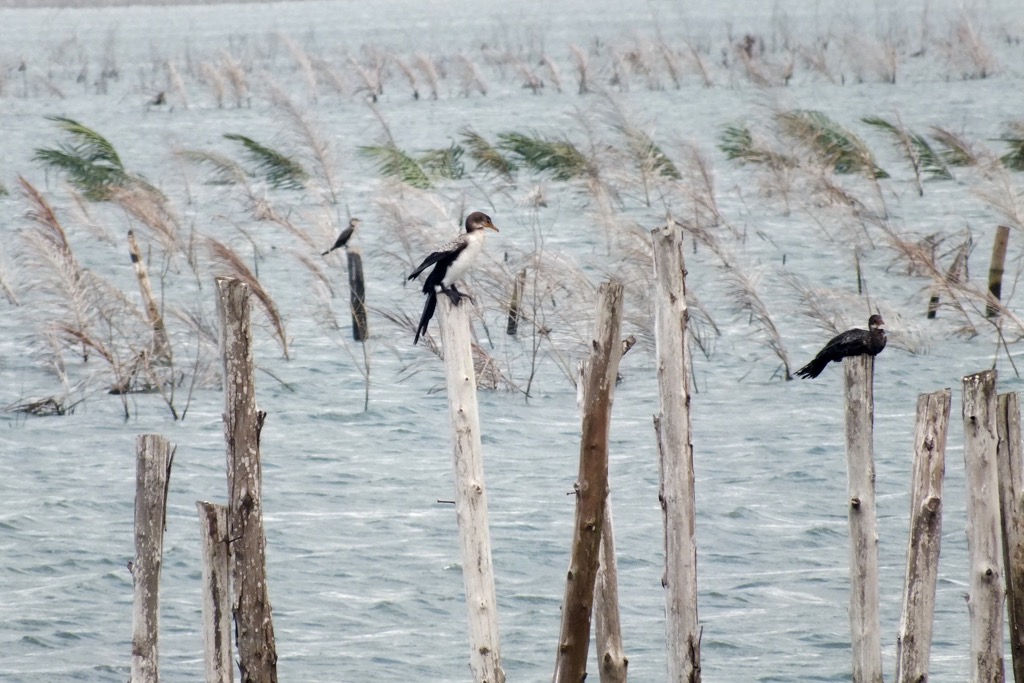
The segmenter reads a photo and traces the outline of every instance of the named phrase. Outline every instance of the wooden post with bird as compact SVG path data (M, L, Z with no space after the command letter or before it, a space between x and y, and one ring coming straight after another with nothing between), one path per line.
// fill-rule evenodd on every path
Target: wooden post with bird
M445 364L448 401L453 430L453 463L456 517L460 542L471 648L470 667L474 682L505 683L505 674L502 668L497 613L497 607L490 539L478 408L476 375L473 360L468 312L469 306L457 305L446 296L439 297L441 339Z
M851 540L850 593L849 616L850 620L854 683L883 683L879 610L878 541L875 496L875 470L873 454L873 384L874 356L863 353L844 357L846 421L846 443L848 474L848 516Z

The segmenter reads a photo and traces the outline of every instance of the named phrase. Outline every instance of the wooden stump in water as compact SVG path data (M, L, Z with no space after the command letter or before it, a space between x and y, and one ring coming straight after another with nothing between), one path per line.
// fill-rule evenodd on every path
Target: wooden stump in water
M1019 394L1015 392L998 396L998 412L997 417L998 445L997 449L999 489L1006 599L1014 680L1024 682L1024 476L1022 458L1020 403Z
M350 289L350 303L352 318L352 326L353 340L363 342L369 337L365 291L365 284L361 254L361 250L355 246L350 246L347 251L348 267L348 274Z
M897 642L896 683L917 683L928 680L929 664L942 526L942 493L945 449L951 401L950 389L920 395L918 400L911 487L911 514L902 612Z
M986 307L986 316L991 318L999 315L1000 310L998 303L1001 297L1002 282L1010 230L1009 226L999 225L993 244L993 249L988 279L988 287L990 300Z
M199 514L202 555L203 636L206 683L231 683L233 666L231 639L232 618L230 580L230 545L228 536L227 507L197 500L196 506Z
M135 557L131 567L134 589L131 683L157 683L159 679L158 654L159 619L159 587L166 516L167 493L173 453L170 443L160 435L147 434L137 437L135 519Z

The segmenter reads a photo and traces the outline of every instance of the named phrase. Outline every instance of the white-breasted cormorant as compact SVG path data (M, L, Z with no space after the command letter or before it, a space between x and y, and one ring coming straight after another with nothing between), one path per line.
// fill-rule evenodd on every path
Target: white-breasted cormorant
M874 313L868 320L868 330L856 328L845 331L831 339L812 361L797 371L797 375L803 378L815 378L820 374L828 363L834 361L838 362L845 357L866 354L873 356L877 355L885 348L887 339L884 328L884 321L880 315Z
M361 220L353 217L350 220L348 225L340 234L332 246L327 250L322 253L322 257L337 249L345 247L362 221Z
M414 340L414 344L418 343L419 338L426 332L428 324L435 311L437 291L447 294L454 305L458 305L463 295L457 290L456 283L469 269L479 254L483 245L485 228L499 231L489 216L481 212L473 212L465 220L465 233L430 254L407 278L412 280L429 267L434 266L426 278L422 290L427 297Z

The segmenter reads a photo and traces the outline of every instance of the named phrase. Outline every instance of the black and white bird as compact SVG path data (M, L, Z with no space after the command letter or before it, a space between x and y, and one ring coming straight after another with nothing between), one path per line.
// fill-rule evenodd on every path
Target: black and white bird
M410 281L428 268L433 267L424 282L422 289L427 297L414 340L414 344L418 343L419 338L426 332L428 324L435 312L437 293L442 292L446 294L454 305L458 305L464 295L458 291L456 284L467 272L479 255L483 246L485 229L498 230L489 216L481 212L473 212L465 220L465 233L428 255L418 267L407 277Z
M322 257L337 249L346 247L347 244L362 221L358 218L353 217L350 220L348 225L340 234L332 246L327 250L322 253Z
M803 378L815 378L822 372L828 363L833 361L838 362L847 356L866 355L876 356L885 348L887 340L882 317L875 313L868 320L868 330L856 328L848 330L832 338L815 357L812 361L797 371L797 375Z

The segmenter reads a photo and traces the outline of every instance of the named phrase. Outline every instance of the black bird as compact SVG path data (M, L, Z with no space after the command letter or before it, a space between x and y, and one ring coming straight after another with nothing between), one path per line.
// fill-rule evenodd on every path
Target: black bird
M482 249L484 238L484 228L499 231L489 216L481 212L473 212L465 220L466 232L430 254L407 278L412 280L429 267L434 266L427 276L422 289L427 298L414 340L414 344L418 343L419 338L425 333L436 308L436 298L438 291L445 293L454 305L458 305L464 295L457 290L456 283L468 270L476 259Z
M856 328L845 331L831 339L812 361L797 371L797 375L803 378L815 378L821 373L828 363L834 361L838 362L845 357L866 354L873 356L877 355L885 348L887 339L884 328L884 321L880 315L874 313L868 320L868 330Z
M340 234L330 249L322 252L322 257L337 249L345 247L353 235L355 231L362 221L358 218L351 218L348 225Z

